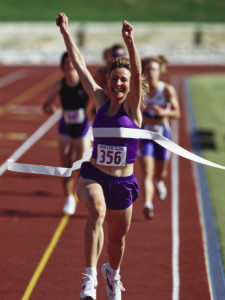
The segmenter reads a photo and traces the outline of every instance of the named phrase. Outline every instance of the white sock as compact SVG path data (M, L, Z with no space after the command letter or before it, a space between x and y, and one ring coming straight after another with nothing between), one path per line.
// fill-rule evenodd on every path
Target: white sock
M111 264L108 264L108 268L109 272L111 278L115 278L118 274L119 276L120 269L115 270L109 265Z
M148 201L149 202L145 202L144 205L145 208L153 209L154 208L153 203Z
M163 180L159 180L158 183L159 184L164 184L164 181Z
M75 201L74 195L73 194L69 194L71 195L68 195L67 200L73 202L71 201Z
M90 276L94 276L97 277L97 268L95 267L90 267L86 268L86 274Z

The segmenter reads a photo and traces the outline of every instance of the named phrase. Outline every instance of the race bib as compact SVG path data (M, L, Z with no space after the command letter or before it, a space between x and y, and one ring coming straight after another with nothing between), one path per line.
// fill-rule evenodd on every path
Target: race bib
M83 108L79 108L81 109L73 110L65 110L64 113L64 117L66 124L80 124L84 122L85 118L85 113Z
M125 166L126 162L127 147L117 146L110 146L99 144L97 150L97 164L101 165L112 166Z
M155 132L156 132L163 135L163 131L164 129L163 125L156 125L148 124L144 124L144 129L149 130Z

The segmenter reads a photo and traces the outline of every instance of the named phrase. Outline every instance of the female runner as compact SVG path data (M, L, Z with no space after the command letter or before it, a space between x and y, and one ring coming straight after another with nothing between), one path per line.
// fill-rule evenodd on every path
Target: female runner
M97 264L103 245L103 223L106 215L108 226L108 252L109 262L103 265L101 269L106 282L106 291L109 300L121 300L121 290L124 290L119 274L125 246L125 237L130 227L133 202L138 198L138 187L137 180L133 173L133 166L138 146L138 139L108 138L94 138L93 152L90 162L84 162L81 167L77 188L77 196L85 205L89 214L85 232L85 247L86 269L84 276L84 281L80 295L80 299L96 299L97 277ZM108 83L110 94L110 100L102 88L97 85L87 68L83 57L74 42L68 30L68 19L64 13L60 13L56 21L59 26L72 62L78 73L82 83L87 93L95 102L97 114L93 124L93 128L112 127L140 128L142 122L141 105L142 82L141 63L134 43L133 28L127 21L123 21L122 35L128 50L130 62L125 58L118 58L110 66Z
M147 105L143 112L143 128L160 133L167 138L171 139L170 128L168 122L170 118L180 118L180 110L179 105L174 87L164 82L160 81L160 75L165 72L168 61L164 56L155 56L153 57L149 57L142 60L142 71L149 84L149 91L148 95L145 99ZM166 178L167 174L168 165L170 157L170 152L153 141L149 140L140 140L140 148L138 154L141 158L141 162L143 173L142 188L144 195L144 205L143 212L146 218L153 218L154 214L153 198L154 192L154 182L155 180L156 188L158 193L159 199L164 200L167 195L167 189L163 180Z
M91 103L88 99L88 96L81 83L77 72L73 66L67 52L65 52L61 58L61 69L64 74L63 78L56 82L53 86L43 106L43 110L47 113L52 114L57 108L55 102L58 96L60 96L60 100L63 111L63 116L60 120L58 127L58 132L59 150L61 161L63 166L69 168L72 164L74 160L73 154L76 154L76 159L80 159L84 151L90 147L90 141L85 137L90 125L87 115L91 108ZM74 196L75 192L75 179L71 177L63 179L63 187L66 198L66 202L63 209L63 213L73 214L75 213L76 203Z

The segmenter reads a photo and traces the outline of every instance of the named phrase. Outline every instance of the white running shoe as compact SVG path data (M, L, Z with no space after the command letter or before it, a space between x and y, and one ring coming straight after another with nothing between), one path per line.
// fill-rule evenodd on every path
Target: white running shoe
M63 212L68 214L73 215L75 213L76 207L76 203L75 199L73 195L69 195L66 199L66 202L63 208Z
M167 189L163 180L160 180L157 184L157 186L158 196L160 200L165 200L167 195Z
M82 285L82 289L80 293L80 298L82 299L91 300L95 300L96 298L96 292L98 281L97 283L97 278L95 276L91 276L83 273L84 277L83 276L84 282Z
M125 291L125 289L122 284L120 280L120 275L118 275L114 278L112 279L110 276L110 272L108 268L108 263L102 265L101 269L104 279L105 279L107 284L106 288L106 292L109 300L121 300L121 290L124 291Z

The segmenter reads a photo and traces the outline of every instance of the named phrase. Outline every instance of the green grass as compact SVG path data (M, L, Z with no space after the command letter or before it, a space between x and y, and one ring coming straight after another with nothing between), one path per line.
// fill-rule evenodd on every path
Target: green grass
M120 21L123 19L127 19L130 21L146 21L193 22L225 22L224 14L225 8L225 0L159 0L86 0L51 0L47 1L43 0L19 0L1 0L0 5L0 21L54 21L59 11L63 11L66 12L71 20L78 21L94 21L99 22L104 21Z
M197 128L201 130L210 131L214 133L214 140L216 148L214 149L203 149L203 156L207 159L225 166L225 92L225 75L217 74L213 75L194 76L190 80L192 97L196 116ZM224 268L225 270L225 195L225 171L209 167L206 167L206 172L209 184L213 205L222 253Z

